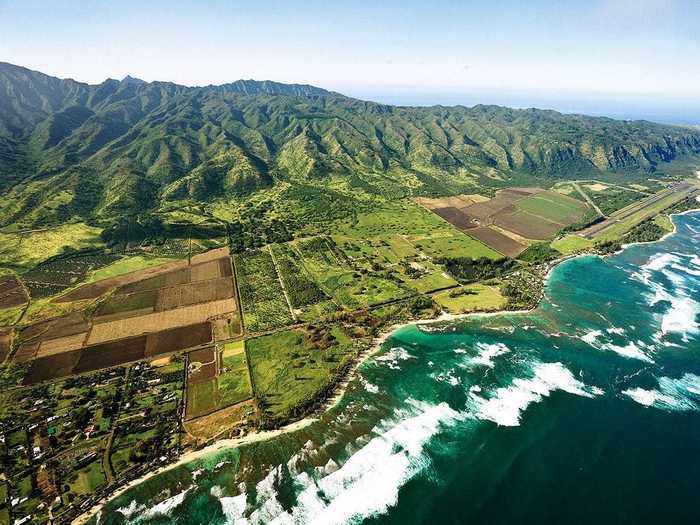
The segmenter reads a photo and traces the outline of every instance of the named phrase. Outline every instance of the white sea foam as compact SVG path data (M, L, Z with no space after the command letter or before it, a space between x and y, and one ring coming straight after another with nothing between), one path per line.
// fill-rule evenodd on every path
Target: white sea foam
M693 335L698 333L698 328L697 317L700 312L700 305L690 297L682 296L670 299L671 305L668 311L663 315L661 323L661 330L663 334L674 333L678 333L687 341L689 335Z
M477 355L468 360L468 364L475 366L484 366L492 369L495 365L493 359L504 354L509 352L509 348L505 344L501 343L487 344L489 343L476 343L476 347L478 351Z
M384 363L390 368L396 370L400 370L399 361L405 361L409 359L416 359L407 350L401 347L393 347L388 351L384 354L380 356L375 359L376 362Z
M190 488L189 488L147 509L138 516L139 521L143 520L144 521L152 519L158 516L169 516L173 510L182 504Z
M132 500L128 506L118 508L115 512L121 513L128 521L133 516L145 510L145 506L137 504L136 500Z
M412 415L397 413L401 419L398 423L377 433L339 468L319 479L313 479L306 471L294 477L294 484L301 488L296 505L289 511L284 510L277 499L274 487L281 474L280 469L274 469L257 485L256 510L250 515L249 523L339 524L360 521L373 515L384 513L397 502L399 489L409 480L428 465L428 460L423 451L428 440L437 433L442 425L459 416L447 404L431 405L411 401Z
M218 486L213 486L210 491L211 495L217 498L221 505L222 511L226 519L227 524L245 525L249 522L245 516L247 505L247 496L245 492L243 492L237 496L223 496L223 490Z
M696 270L679 264L674 264L673 263L672 268L683 273L694 276L700 276L700 270ZM690 263L693 264L693 260L691 259ZM696 267L697 265L694 264Z
M642 270L655 271L659 271L674 263L680 262L680 258L676 255L671 253L662 253L652 256L647 263L641 266Z
M624 357L642 360L651 363L655 361L642 350L641 346L646 346L643 342L639 341L635 342L631 341L624 346L617 345L610 343L602 345L602 348L612 351Z
M584 335L580 337L580 339L590 345L592 345L596 342L597 338L601 336L603 334L602 331L598 330L591 330Z
M686 282L686 277L676 272L669 270L663 270L662 274L676 287L682 287ZM672 267L677 267L679 266L673 263Z
M458 386L461 382L461 378L455 375L454 369L451 369L446 372L442 372L437 374L431 374L431 376L438 382L448 383L452 386Z
M623 328L615 327L611 327L606 330L608 333L618 335L624 335L625 331Z
M698 410L700 407L700 377L693 374L686 374L679 378L660 377L657 389L650 389L636 388L624 390L622 393L642 405L669 411L675 411Z
M361 383L367 392L369 392L375 394L379 392L379 387L371 383L366 379L362 376L359 377Z
M538 402L555 390L561 390L578 396L591 397L602 394L601 389L589 387L575 378L571 372L560 363L539 363L534 365L533 370L534 377L527 379L515 378L511 385L497 389L492 397L486 398L477 395L474 391L470 391L470 398L475 404L477 418L491 421L503 426L519 426L522 412L533 402Z

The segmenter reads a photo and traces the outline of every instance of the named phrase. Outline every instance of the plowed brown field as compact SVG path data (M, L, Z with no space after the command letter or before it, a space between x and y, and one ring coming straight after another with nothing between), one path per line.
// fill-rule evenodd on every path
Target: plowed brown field
M501 253L510 257L514 257L521 253L526 247L526 246L499 232L489 227L482 227L474 229L468 231L469 235L483 242Z

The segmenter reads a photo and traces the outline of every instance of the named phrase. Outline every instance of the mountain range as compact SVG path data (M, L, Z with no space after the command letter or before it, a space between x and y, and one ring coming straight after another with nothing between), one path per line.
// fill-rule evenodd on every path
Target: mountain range
M147 82L129 77L93 85L50 76L6 63L0 63L0 226L44 226L75 219L105 225L125 216L187 208L230 207L234 216L242 205L254 206L272 197L283 202L299 220L323 212L330 202L354 201L489 190L518 182L607 175L632 176L654 174L663 163L700 153L700 129L564 114L549 110L504 108L499 106L401 107L358 100L314 86L247 80L216 86L189 87L167 82Z

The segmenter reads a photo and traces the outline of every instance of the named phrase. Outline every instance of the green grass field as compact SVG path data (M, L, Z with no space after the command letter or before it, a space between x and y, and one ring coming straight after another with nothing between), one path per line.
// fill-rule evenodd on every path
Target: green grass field
M484 257L495 259L502 258L501 254L481 242L455 230L456 231L440 231L430 234L411 237L411 240L417 248L431 258L452 257L469 257L473 259Z
M85 248L97 248L102 247L103 243L99 236L101 230L82 223L71 223L44 230L40 230L24 233L10 232L0 232L0 266L30 268L49 258L59 254L66 248L78 249Z
M283 421L301 413L306 406L317 398L318 394L331 384L336 371L355 354L355 350L346 338L335 333L336 343L327 349L316 348L310 343L302 330L290 330L272 335L246 340L246 348L251 367L256 395L266 418L278 421Z
M243 341L226 343L222 351L222 366L218 383L219 402L218 403L220 408L226 407L247 399L251 398L253 394L248 369L246 355Z
M170 262L174 259L171 258L159 257L148 255L135 255L125 257L107 266L94 271L88 277L87 282L91 282L117 276Z
M579 251L588 249L592 247L594 242L579 236L571 234L559 239L557 239L551 243L551 247L564 255L567 255Z
M583 214L587 207L584 203L575 199L553 192L545 192L536 194L516 202L515 207L521 210L549 221L564 225L568 223L571 216L577 214Z
M668 215L664 214L659 214L653 219L656 224L660 227L667 232L672 232L674 228L671 219Z
M195 383L187 383L187 419L203 416L251 398L253 394L248 369L246 355L243 341L227 343L218 349L219 369L218 377Z
M472 284L464 287L437 293L432 298L441 306L450 313L455 314L501 310L505 307L507 300L501 293L499 287L479 284ZM467 292L462 294L457 294L460 292Z
M69 482L70 492L71 492L77 495L86 495L94 493L96 489L105 484L106 480L101 467L101 460L98 459L90 463L86 467L74 472L75 479Z

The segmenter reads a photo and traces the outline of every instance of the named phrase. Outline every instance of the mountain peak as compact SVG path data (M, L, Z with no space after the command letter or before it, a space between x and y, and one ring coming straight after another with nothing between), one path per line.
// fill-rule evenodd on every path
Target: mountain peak
M127 84L139 84L139 85L143 84L147 84L147 82L141 79L128 75L123 78L121 82Z

